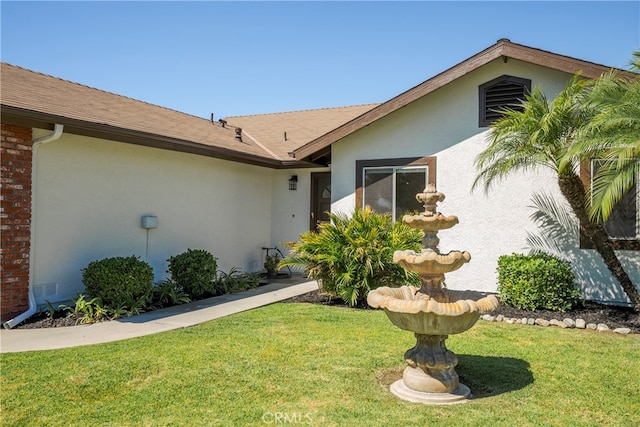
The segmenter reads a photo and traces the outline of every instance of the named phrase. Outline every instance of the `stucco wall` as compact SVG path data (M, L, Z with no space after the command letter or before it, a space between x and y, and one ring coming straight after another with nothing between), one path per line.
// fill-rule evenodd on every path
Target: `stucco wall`
M478 85L505 74L532 79L532 86L540 85L550 100L562 89L571 76L511 59L506 63L499 59L477 70L370 125L334 144L332 148L332 211L352 212L355 204L355 160L432 156L437 156L437 189L446 194L446 200L438 206L441 212L459 216L460 224L439 234L441 251L466 250L472 254L471 262L445 278L447 286L453 289L470 289L495 292L497 288L497 260L500 255L527 252L527 231L536 232L535 225L528 219L534 210L530 208L532 195L543 190L554 197L561 198L554 173L546 168L530 173L513 175L486 194L481 189L470 191L477 172L473 161L486 146L486 129L478 126ZM594 252L575 249L569 256L574 260L573 265L586 296L596 300L623 301L625 297ZM621 253L634 283L640 283L640 273L637 261L637 253ZM577 247L577 235L572 246Z
M271 211L272 237L272 244L278 246L286 255L287 251L286 243L298 240L300 234L310 229L310 218L311 202L310 198L311 178L311 173L318 172L328 172L330 169L304 169L278 170L273 172L272 206ZM288 180L293 175L298 175L297 190L289 190Z
M272 244L271 193L273 170L182 153L65 134L58 140L39 147L36 163L36 188L33 227L33 283L38 303L62 301L82 291L81 270L91 261L107 257L135 255L147 259L147 231L140 226L141 215L158 216L159 227L148 232L148 262L153 266L156 281L166 276L167 259L190 248L207 250L217 257L219 268L224 271L236 266L248 271L260 270L262 266L262 247ZM35 137L49 133L36 130Z

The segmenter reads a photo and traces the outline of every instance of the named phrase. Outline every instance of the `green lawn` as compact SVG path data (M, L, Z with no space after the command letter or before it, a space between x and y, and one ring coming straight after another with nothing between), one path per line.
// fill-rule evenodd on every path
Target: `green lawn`
M382 311L360 310L304 304L277 304L212 321L196 327L119 342L70 349L1 355L1 419L2 426L171 425L248 426L298 424L330 426L446 426L551 426L640 426L640 337L586 331L480 322L466 334L450 336L446 346L458 355L460 381L470 387L476 399L463 405L429 406L401 401L390 393L387 385L399 378L404 365L403 353L416 342L412 334L393 327Z

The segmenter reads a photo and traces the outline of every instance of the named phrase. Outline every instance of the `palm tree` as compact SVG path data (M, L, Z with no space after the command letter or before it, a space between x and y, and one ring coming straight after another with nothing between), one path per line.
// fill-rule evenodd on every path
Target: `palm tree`
M575 75L568 83L564 90L552 101L548 102L543 92L535 87L522 103L523 109L518 111L510 109L503 112L503 117L492 124L489 136L490 146L476 157L476 166L479 171L473 185L474 189L482 184L487 192L491 185L514 172L530 170L541 166L551 168L557 175L560 191L566 199L579 221L581 233L590 240L603 259L611 273L618 281L635 306L636 311L640 311L640 294L628 276L614 251L612 243L602 223L591 220L587 207L587 192L577 172L577 165L575 161L567 161L568 151L572 146L578 133L589 123L593 116L591 109L584 108L586 95L593 82Z
M636 184L640 168L640 77L635 79L621 78L618 73L611 72L596 80L587 100L586 107L592 109L594 115L579 135L576 142L567 153L566 162L587 161L600 158L599 167L594 176L593 183L590 193L590 216L597 221L606 221L615 206L627 192L632 190ZM631 62L633 69L640 71L640 50L633 53L635 60Z

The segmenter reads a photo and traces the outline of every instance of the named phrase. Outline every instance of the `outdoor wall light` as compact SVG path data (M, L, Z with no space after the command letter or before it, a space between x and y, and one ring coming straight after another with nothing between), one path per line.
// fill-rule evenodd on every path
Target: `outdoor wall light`
M297 190L298 175L293 175L289 178L288 183L289 181L289 190Z

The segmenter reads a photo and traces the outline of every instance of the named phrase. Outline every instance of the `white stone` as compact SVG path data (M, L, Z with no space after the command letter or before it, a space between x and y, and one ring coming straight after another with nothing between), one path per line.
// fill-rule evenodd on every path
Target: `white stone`
M581 319L579 318L575 320L575 327L579 329L585 329L586 327L586 323L584 319Z
M533 318L528 318L526 322L526 324L530 325L534 325L535 323L535 319Z
M597 330L603 332L601 331L606 331L610 330L608 326L606 324L600 323L598 323L596 328Z
M557 326L560 327L562 322L556 319L551 319L549 322L549 324L553 326Z
M622 327L624 328L617 328L613 330L614 333L623 334L630 334L631 332L630 328Z
M564 321L563 322L567 327L572 328L576 326L576 322L572 319L570 318L566 318L562 320Z
M527 325L526 324L528 323L528 319L526 318L522 318L521 320L521 324Z
M513 324L515 323L515 319L513 318L506 318L504 321L509 324Z
M495 320L496 322L500 322L504 321L504 317L503 315L500 315L496 316Z
M597 328L597 324L593 323L588 323L586 326L586 328L592 330L596 330Z

